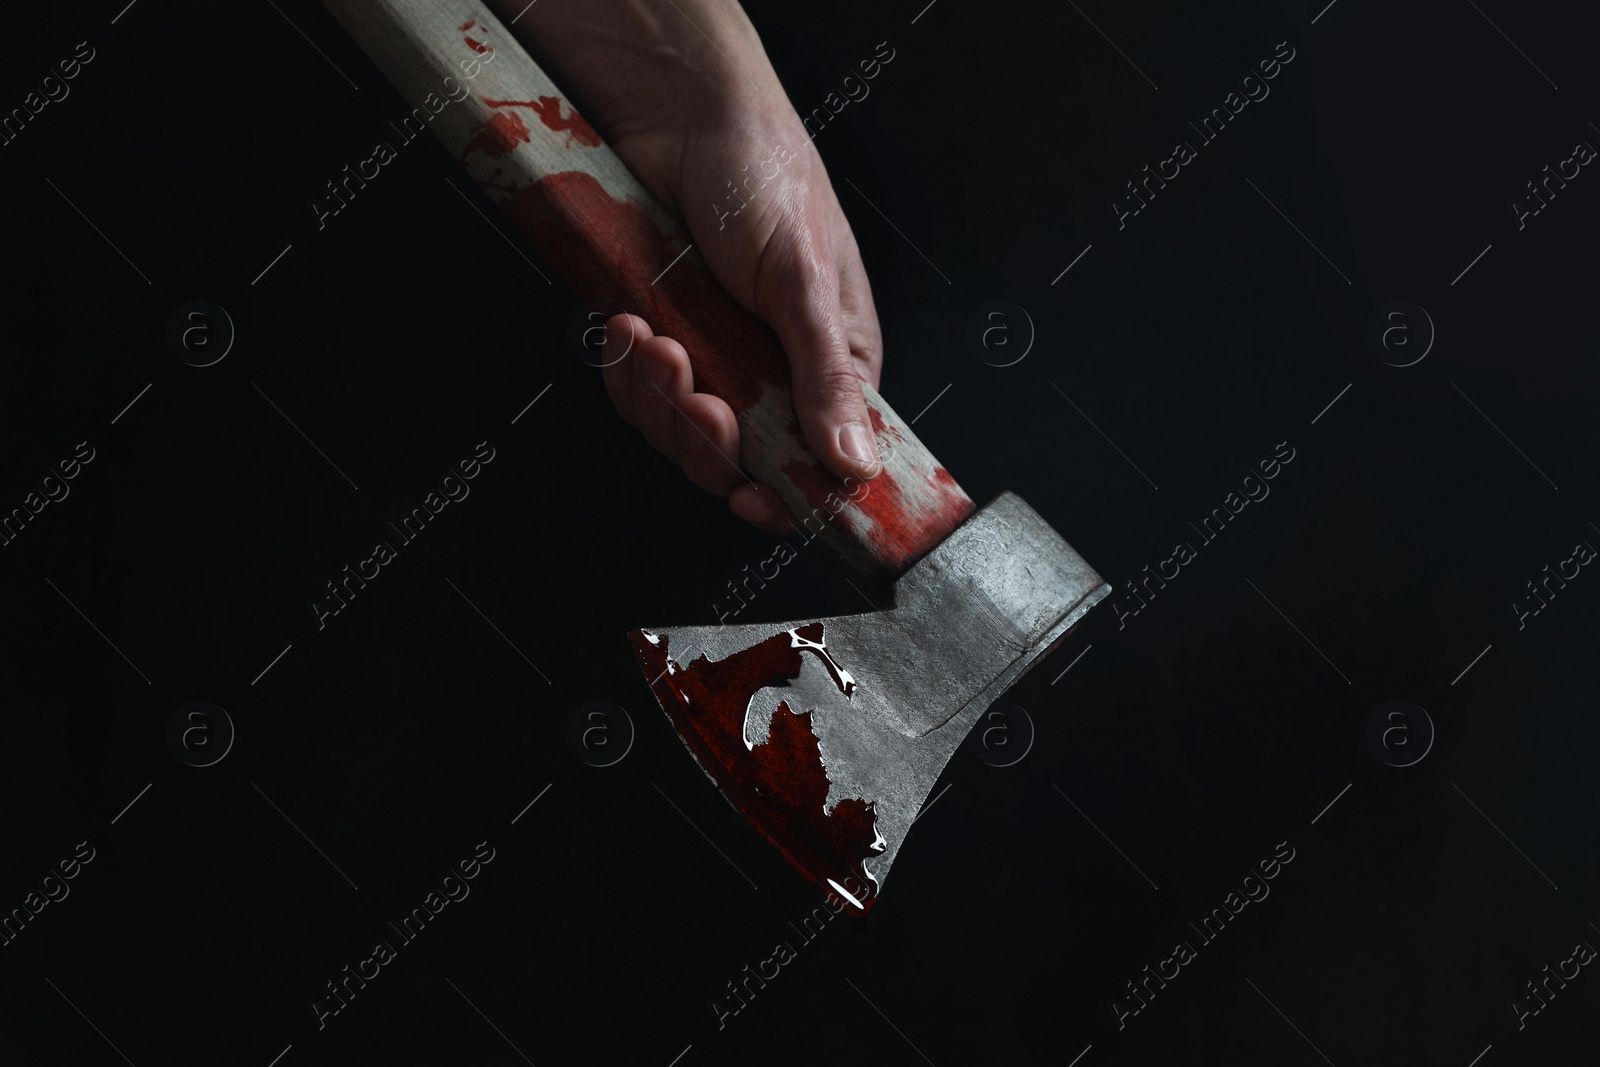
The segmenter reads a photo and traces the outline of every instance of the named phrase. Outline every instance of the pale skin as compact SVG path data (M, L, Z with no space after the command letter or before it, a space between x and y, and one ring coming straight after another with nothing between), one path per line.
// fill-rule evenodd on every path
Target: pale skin
M788 355L799 424L812 451L838 477L873 478L882 470L859 383L879 384L883 342L869 284L854 237L820 158L781 86L753 27L736 0L558 0L489 0L506 23L523 12L514 27L547 72L581 101L585 116L654 197L685 222L695 245L715 277L743 306L772 326ZM618 412L701 488L727 498L735 515L775 535L792 529L789 512L772 490L751 484L735 465L740 455L739 429L731 408L715 395L694 391L693 357L676 340L655 334L639 316L618 315L607 323L607 344L630 354L603 370L605 386ZM780 143L794 152L780 174L732 218L727 218L728 181L769 158Z

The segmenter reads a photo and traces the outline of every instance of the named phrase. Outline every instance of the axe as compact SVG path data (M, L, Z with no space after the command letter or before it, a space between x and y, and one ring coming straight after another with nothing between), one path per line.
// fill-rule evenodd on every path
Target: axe
M947 761L990 704L1058 643L1111 588L1043 519L1009 491L979 509L874 389L862 384L884 468L875 479L850 487L825 469L803 442L790 391L787 360L775 335L725 292L690 246L689 234L652 197L480 0L325 0L326 5L414 109L398 128L430 128L578 296L637 314L690 352L697 388L726 400L739 420L743 466L859 571L893 587L893 606L864 614L780 623L640 628L629 635L651 688L688 749L730 803L804 875L863 913L870 909L916 816Z

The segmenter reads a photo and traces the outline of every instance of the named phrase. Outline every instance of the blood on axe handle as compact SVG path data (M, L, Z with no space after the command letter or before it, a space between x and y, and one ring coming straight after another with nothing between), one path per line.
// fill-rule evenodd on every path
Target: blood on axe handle
M850 490L811 454L797 425L786 358L775 335L727 294L692 250L685 228L656 202L490 11L477 0L324 0L327 6L450 151L580 298L615 302L681 343L693 359L697 388L725 399L739 419L742 461L750 476L777 491L796 516L817 516L824 538L862 573L894 584L894 607L862 615L768 624L639 629L631 634L637 657L661 705L699 765L740 813L804 875L864 912L871 907L916 815L949 758L986 708L1068 632L1110 587L1042 518L1010 492L979 510L871 386L862 386L885 466L878 478Z

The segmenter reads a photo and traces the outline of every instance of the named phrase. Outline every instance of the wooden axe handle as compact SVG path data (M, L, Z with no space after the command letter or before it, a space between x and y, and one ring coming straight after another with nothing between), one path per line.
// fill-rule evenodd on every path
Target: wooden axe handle
M973 512L973 503L874 389L863 386L885 471L866 483L832 476L806 446L795 415L786 356L774 333L727 294L692 249L684 226L657 203L491 12L477 0L324 0L325 4L414 109L400 124L408 136L427 125L563 279L583 300L616 305L645 319L654 331L679 341L691 356L696 388L726 400L739 420L743 466L753 478L777 491L810 536L818 532L853 564L878 579L893 579L944 539Z

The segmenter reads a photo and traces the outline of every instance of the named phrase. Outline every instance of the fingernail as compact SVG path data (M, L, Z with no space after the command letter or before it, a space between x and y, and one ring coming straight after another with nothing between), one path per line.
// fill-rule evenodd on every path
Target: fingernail
M861 476L867 478L875 477L881 469L881 465L873 436L864 426L854 421L843 425L839 431L838 439L841 452L856 465Z

